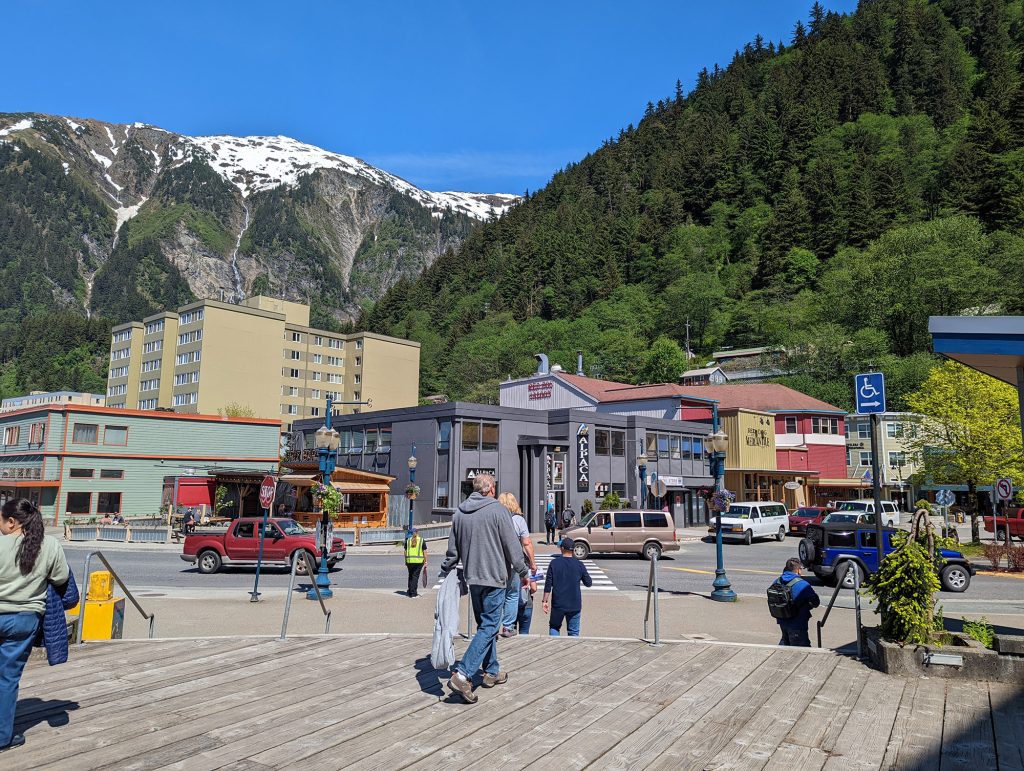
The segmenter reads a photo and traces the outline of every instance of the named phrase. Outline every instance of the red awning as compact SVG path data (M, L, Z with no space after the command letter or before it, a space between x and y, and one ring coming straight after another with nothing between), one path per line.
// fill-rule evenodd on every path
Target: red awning
M179 506L184 505L198 505L213 506L215 479L206 477L178 477L178 484L177 501Z

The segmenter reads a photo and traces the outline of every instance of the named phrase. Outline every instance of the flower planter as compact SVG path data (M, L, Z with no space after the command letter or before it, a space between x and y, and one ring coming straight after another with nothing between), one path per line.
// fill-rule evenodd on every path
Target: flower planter
M924 676L951 679L1000 681L1024 684L1024 657L1002 649L1013 647L1008 637L1007 643L1001 646L998 636L996 647L1001 650L989 650L979 642L962 633L950 633L955 644L949 645L900 645L882 639L876 628L864 628L862 632L869 658L876 667L887 674L908 677Z
M99 525L96 529L96 537L98 540L123 542L128 542L128 528L122 525Z
M66 528L66 538L70 541L83 541L96 540L98 536L98 529L96 525L68 525Z
M134 543L166 543L170 542L172 534L170 526L133 526L129 528L129 540Z

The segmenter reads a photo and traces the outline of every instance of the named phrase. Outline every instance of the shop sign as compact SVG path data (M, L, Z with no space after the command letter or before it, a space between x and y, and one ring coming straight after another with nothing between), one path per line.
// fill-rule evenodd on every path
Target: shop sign
M686 487L684 478L676 476L669 476L659 476L658 478L665 483L668 488Z
M581 424L578 429L577 434L577 492L588 492L590 487L589 468L589 431L586 424Z
M551 398L553 393L553 381L543 381L541 382L533 382L528 384L528 400L539 400Z
M565 477L564 475L565 459L557 459L552 461L552 490L564 491L565 487Z
M599 482L595 484L595 498L602 498L606 496L610 490L611 486L609 482Z
M473 480L478 474L488 474L496 478L496 469L492 468L471 468L466 470L466 480Z
M770 447L770 439L767 432L763 429L748 427L745 439L748 446L765 447Z

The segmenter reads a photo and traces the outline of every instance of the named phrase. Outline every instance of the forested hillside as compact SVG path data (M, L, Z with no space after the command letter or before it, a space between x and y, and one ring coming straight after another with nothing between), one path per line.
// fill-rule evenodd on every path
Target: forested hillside
M455 398L494 398L500 379L530 372L533 352L543 351L570 368L582 347L591 374L634 382L673 380L686 365L682 347L689 321L696 367L720 347L777 344L789 349L790 384L838 404L849 403L850 373L874 365L888 372L896 408L932 367L926 324L929 314L1024 312L1024 115L1021 3L1004 0L864 0L855 14L843 17L815 5L785 43L756 39L736 53L728 67L702 70L689 94L682 85L592 154L555 175L550 183L438 260L416 281L401 280L363 320L374 331L409 336L423 343L422 390Z

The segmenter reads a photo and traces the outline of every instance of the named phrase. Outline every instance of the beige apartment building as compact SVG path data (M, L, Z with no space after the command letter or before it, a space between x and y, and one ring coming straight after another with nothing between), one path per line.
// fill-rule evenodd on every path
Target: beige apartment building
M215 414L232 402L253 409L256 418L281 419L283 431L290 431L292 421L324 415L327 397L342 402L372 401L372 405L343 405L335 408L335 415L418 405L419 343L365 332L342 334L309 327L309 306L258 295L237 305L204 299L177 309L113 327L106 406L145 410L164 408L184 413Z

